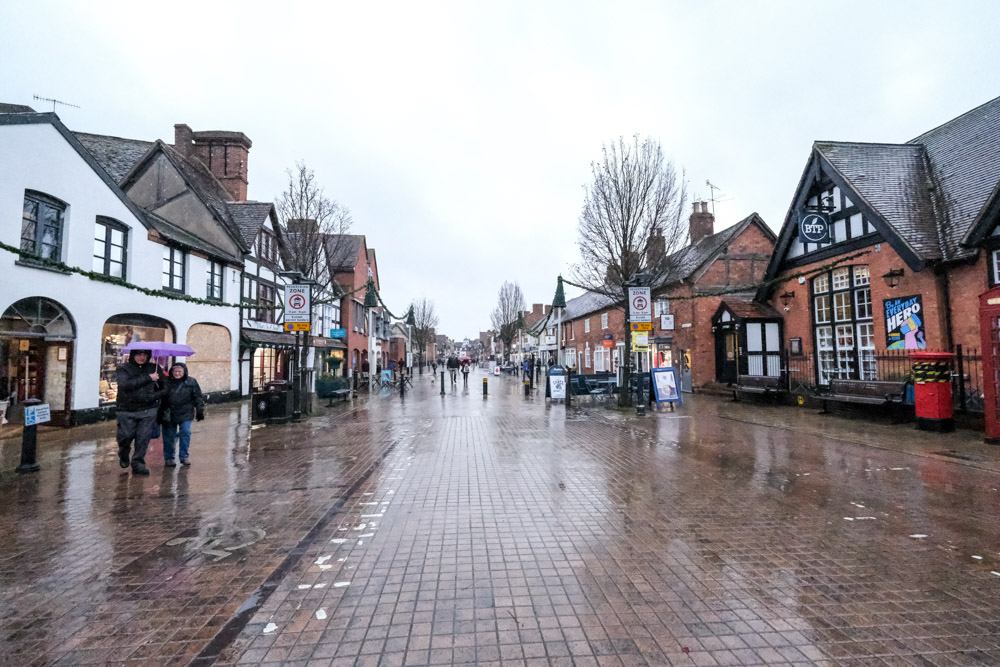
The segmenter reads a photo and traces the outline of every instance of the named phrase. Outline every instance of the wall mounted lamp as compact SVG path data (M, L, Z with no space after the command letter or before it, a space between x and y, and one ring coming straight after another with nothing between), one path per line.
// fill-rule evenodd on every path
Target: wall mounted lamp
M899 283L901 278L904 274L904 270L901 268L897 269L893 269L886 273L882 277L888 287L895 288Z
M788 311L791 300L795 297L794 291L787 291L779 297L785 310Z

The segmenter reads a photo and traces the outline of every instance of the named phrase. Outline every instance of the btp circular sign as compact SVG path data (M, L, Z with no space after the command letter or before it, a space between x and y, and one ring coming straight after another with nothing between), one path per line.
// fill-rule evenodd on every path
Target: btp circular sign
M800 221L800 240L804 242L815 243L820 243L829 241L829 222L826 216L811 213L803 216Z

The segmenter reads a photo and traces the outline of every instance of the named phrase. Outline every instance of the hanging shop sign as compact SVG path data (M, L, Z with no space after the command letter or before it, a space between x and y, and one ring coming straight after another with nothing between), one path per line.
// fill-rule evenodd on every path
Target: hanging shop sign
M885 319L886 341L888 349L922 350L926 349L926 342L922 310L922 299L921 294L883 300Z
M651 288L647 287L628 287L630 322L652 322L652 313Z
M825 213L801 211L799 218L799 234L798 238L801 243L826 243L830 241L830 223L829 216Z

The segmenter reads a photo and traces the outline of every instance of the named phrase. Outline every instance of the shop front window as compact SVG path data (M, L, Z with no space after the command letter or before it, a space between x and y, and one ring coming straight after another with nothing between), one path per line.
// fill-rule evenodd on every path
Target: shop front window
M259 348L254 351L253 360L253 374L254 386L257 391L263 390L269 382L285 380L284 366L286 355L284 351L271 348Z
M874 339L869 271L867 266L850 266L837 268L813 277L812 284L813 320L817 354L816 367L819 384L828 384L831 379L873 379L876 373L874 353Z

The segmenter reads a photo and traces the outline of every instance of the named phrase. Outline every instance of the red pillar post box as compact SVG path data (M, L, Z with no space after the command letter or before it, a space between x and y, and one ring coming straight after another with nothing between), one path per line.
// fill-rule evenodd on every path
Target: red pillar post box
M914 393L917 427L922 430L941 432L949 432L954 430L954 426L951 378L952 353L920 351L912 353L914 382Z

